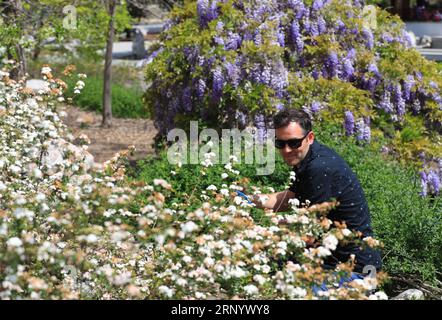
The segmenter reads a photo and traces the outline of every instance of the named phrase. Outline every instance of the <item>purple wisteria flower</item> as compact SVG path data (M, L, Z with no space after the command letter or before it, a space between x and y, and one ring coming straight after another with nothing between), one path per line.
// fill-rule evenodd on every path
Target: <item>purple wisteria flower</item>
M421 182L421 186L422 190L420 194L421 196L426 197L428 194L428 180L426 172L422 171L420 173Z
M282 28L278 28L276 35L277 36L277 40L279 44L281 47L285 47L285 33L283 29Z
M311 108L310 108L313 113L318 113L323 107L321 103L316 101L315 101L311 104Z
M206 84L204 80L202 79L200 79L197 81L196 88L197 97L201 99L203 97L204 97L205 92L206 88Z
M358 141L363 141L370 142L371 136L371 131L369 123L369 121L363 121L365 120L361 118L356 122L355 127L356 133L356 137Z
M213 93L213 97L215 100L219 100L221 97L223 91L224 85L224 78L221 67L217 67L213 72L213 88L212 86Z
M275 106L276 110L278 111L282 111L284 109L284 105L281 103L277 103Z
M254 124L257 129L256 135L255 138L259 143L261 143L265 141L266 134L266 130L265 119L264 115L260 114L256 114L254 118Z
M272 68L268 65L264 65L262 69L260 80L259 82L266 85L270 85L272 77Z
M404 81L403 88L403 97L406 101L410 101L412 96L412 90L414 87L416 83L413 76L412 75L408 75L406 80Z
M381 37L381 40L382 38L383 42L385 42L389 44L395 41L394 37L391 34L387 33L383 33Z
M325 19L323 17L319 17L318 20L317 27L318 25L318 30L319 34L323 34L327 32L327 25Z
M314 0L313 4L312 5L312 11L318 11L323 8L324 4L324 1L322 0Z
M206 26L209 21L208 18L207 14L209 10L209 0L198 0L197 3L197 12L201 26Z
M216 27L216 31L219 33L223 31L224 27L224 23L222 21L218 21Z
M342 20L338 19L336 22L335 28L338 34L339 33L344 33L346 30L346 26L344 22Z
M355 48L351 48L348 52L347 54L347 58L350 60L352 60L352 61L356 59L357 53L356 49Z
M324 72L323 73L326 78L327 76L331 78L338 76L339 72L339 68L340 66L338 56L336 52L332 51L328 56L324 66Z
M298 22L297 21L293 21L291 25L291 30L290 28L292 41L298 54L301 54L304 48L304 42L302 38L302 36L300 32L300 27Z
M370 63L368 67L368 71L374 74L375 76L380 78L381 76L378 68L376 64L374 63Z
M364 38L367 49L372 50L374 47L374 38L373 34L370 29L364 28L363 27L362 34L363 38Z
M235 64L228 62L225 65L225 70L226 68L228 78L230 82L234 88L237 88L241 80L241 71L239 67Z
M311 73L312 77L316 80L318 80L320 75L320 73L318 69L314 68Z
M288 85L288 71L284 64L282 60L278 60L273 67L273 71L271 77L270 83L271 87L275 90L277 98L282 98L285 89Z
M380 103L379 101L378 107L383 110L389 114L391 114L394 112L394 108L391 101L391 92L390 94L391 89L388 85L384 87L384 91Z
M351 81L355 78L353 77L355 70L352 62L349 58L345 58L343 59L342 68L342 75L341 73L342 79L349 81Z
M355 123L353 113L350 111L346 111L345 114L344 126L346 135L349 136L353 135L355 131Z
M403 30L402 33L403 37L403 41L402 42L405 46L405 47L409 48L413 47L416 43L416 41L411 37L410 33L405 30Z
M402 95L402 91L401 86L402 85L398 84L394 86L394 100L396 108L397 115L401 118L405 115L406 109L406 105Z
M192 92L190 88L188 87L186 87L183 91L182 99L182 103L184 111L188 113L192 111Z
M227 50L236 50L241 47L242 39L240 35L236 33L229 31L227 35L226 44L225 46Z
M431 192L435 195L438 195L440 191L441 183L440 177L439 177L438 173L434 170L430 170L430 171L428 175L428 183L430 187Z

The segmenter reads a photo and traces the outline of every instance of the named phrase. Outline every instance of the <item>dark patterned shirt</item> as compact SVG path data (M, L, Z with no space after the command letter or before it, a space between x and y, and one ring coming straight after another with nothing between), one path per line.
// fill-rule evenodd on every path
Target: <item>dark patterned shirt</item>
M314 140L305 158L294 170L296 174L296 179L289 189L295 193L296 197L301 203L305 203L307 199L313 204L321 203L335 198L340 205L328 213L328 218L333 221L345 222L348 229L353 230L360 231L365 237L373 235L369 210L364 194L363 190L356 176L344 160L334 151ZM356 258L355 272L362 272L363 267L367 265L375 266L378 271L381 267L381 260L379 251L369 248L363 249L354 244L343 246L339 245L335 251L332 251L332 256L325 260L324 268L329 269L334 269L337 263L347 261L352 253Z

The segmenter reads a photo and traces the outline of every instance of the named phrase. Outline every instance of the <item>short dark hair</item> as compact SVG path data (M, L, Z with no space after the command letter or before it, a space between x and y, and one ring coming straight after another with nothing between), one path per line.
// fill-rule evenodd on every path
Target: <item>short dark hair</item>
M288 126L291 122L295 122L300 125L300 126L304 131L306 133L312 130L312 124L309 115L305 112L301 110L295 109L283 109L276 114L273 119L274 128L277 129L282 128Z

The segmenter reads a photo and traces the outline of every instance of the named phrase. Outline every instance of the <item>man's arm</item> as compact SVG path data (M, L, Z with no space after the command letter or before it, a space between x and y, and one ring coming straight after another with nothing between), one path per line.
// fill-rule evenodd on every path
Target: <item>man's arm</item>
M264 208L271 209L275 212L282 212L287 211L290 207L288 201L291 199L295 198L295 193L287 189L287 190L270 194L262 194L253 196L252 200L258 208ZM268 199L265 201L261 202L261 198Z

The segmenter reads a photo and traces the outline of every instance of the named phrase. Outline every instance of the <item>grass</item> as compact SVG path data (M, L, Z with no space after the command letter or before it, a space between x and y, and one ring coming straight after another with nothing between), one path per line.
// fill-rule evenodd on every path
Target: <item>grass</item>
M142 101L143 91L141 84L143 79L141 70L125 66L112 66L112 104L113 116L121 118L148 118L149 114L144 106ZM78 106L86 110L95 111L101 113L102 109L103 75L103 62L71 57L69 63L75 65L76 69L74 74L83 73L89 77L85 80L86 85L81 94L74 98L74 103ZM52 63L45 58L47 54L54 55L57 53L51 52L42 52L41 57L35 61L29 61L28 67L30 78L41 78L40 72L41 68L44 64L49 64L53 72L54 76L62 78L69 86L66 96L73 96L73 89L77 79L64 77L62 73L68 63Z

